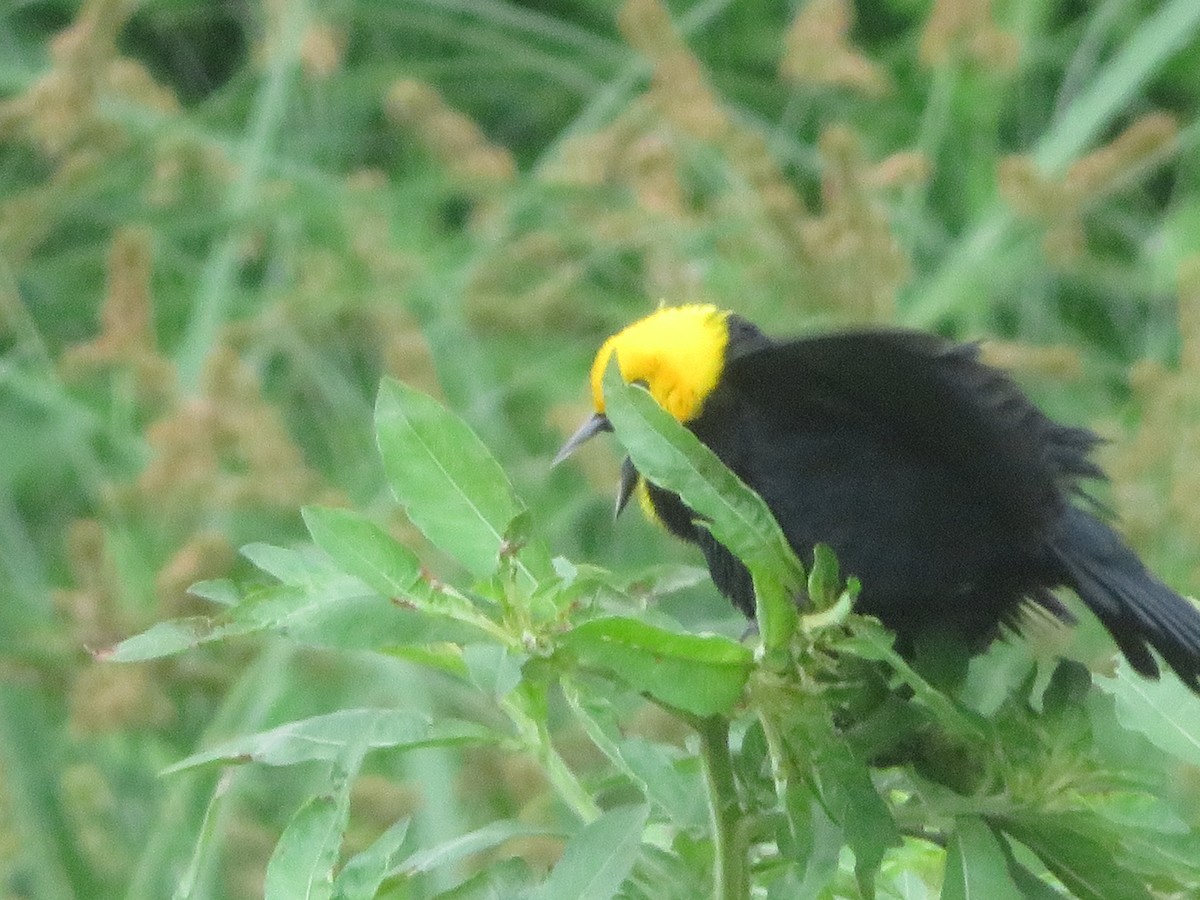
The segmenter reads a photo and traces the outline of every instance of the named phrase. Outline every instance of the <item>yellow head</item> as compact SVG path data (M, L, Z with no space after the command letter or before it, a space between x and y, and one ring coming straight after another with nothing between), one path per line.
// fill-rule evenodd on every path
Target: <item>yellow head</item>
M613 429L606 416L602 380L614 353L624 381L642 383L659 404L681 422L686 423L696 418L721 377L730 338L729 313L710 305L688 305L660 309L610 337L600 348L592 367L590 380L596 412L560 449L554 460L555 466L597 434ZM623 467L616 508L618 514L635 492L650 520L658 519L646 488L646 483L628 459Z
M627 382L642 382L660 405L683 423L698 417L705 400L715 387L722 373L729 336L727 320L729 313L709 304L663 308L628 326L605 341L598 352L591 371L591 385L595 408L599 415L605 411L602 380L610 360L615 352L622 377Z

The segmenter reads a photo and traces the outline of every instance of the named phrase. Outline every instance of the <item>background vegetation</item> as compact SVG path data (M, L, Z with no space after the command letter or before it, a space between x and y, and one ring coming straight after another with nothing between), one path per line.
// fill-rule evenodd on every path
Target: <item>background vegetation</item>
M370 706L492 724L498 688L477 683L504 666L437 664L453 635L364 615L335 624L270 618L271 632L218 641L151 663L113 665L92 655L162 620L210 614L233 594L186 592L198 580L253 584L287 569L264 548L239 557L241 545L305 543L301 505L354 506L416 552L430 575L464 586L463 568L402 516L385 481L371 413L383 374L442 398L500 461L553 555L608 568L648 614L736 638L744 625L695 571L697 559L632 516L609 522L618 450L596 444L573 465L550 472L551 453L587 411L583 375L600 338L661 301L712 300L783 334L860 321L900 322L979 339L1058 417L1100 428L1122 528L1157 571L1186 594L1200 585L1200 54L1200 8L1191 0L994 0L627 1L239 3L20 0L0 10L0 897L163 898L182 884L196 896L258 897L278 837L303 803L342 781L350 815L343 857L412 817L395 851L410 864L387 896L431 897L506 854L517 861L485 873L514 885L553 866L577 824L561 776L579 777L587 795L629 802L629 784L557 692L547 692L546 733L508 746L446 739L421 749L370 754L357 778L324 762L159 774L167 766L224 740L316 715ZM1159 824L1161 849L1195 832L1200 816L1197 702L1168 679L1161 694L1123 678L1088 700L1093 713L1113 697L1125 726L1152 735L1154 755L1118 727L1071 733L1127 763L1139 755L1148 797L1171 793L1170 817L1140 794L1105 814L1131 832ZM605 698L627 761L639 749L694 778L695 738L677 719L615 687ZM925 898L942 890L944 848L913 840L885 860L881 894ZM498 821L525 823L433 861L409 856ZM1069 651L1099 671L1111 671L1111 648L1087 621ZM1190 896L1196 874L1181 861L1174 880L1150 881L1162 896ZM616 833L637 826L644 811L614 803ZM855 897L852 857L826 889ZM679 814L672 852L704 831ZM963 828L958 860L989 837Z

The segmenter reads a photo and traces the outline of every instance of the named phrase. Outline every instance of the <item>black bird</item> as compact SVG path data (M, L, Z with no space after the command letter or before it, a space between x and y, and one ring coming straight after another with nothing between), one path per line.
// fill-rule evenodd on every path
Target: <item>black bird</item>
M1050 590L1068 586L1098 616L1136 672L1152 678L1160 673L1152 647L1190 688L1200 693L1200 612L1149 572L1113 529L1094 514L1079 482L1105 476L1089 455L1099 438L1087 429L1062 425L1043 414L1007 375L980 362L977 347L903 329L860 330L782 341L772 340L743 318L709 305L663 308L607 339L596 357L590 380L596 413L560 450L556 463L593 435L609 429L600 382L614 352L624 380L639 383L764 499L798 556L809 561L816 542L831 545L844 570L862 580L858 611L876 616L907 642L927 631L948 632L981 649L1026 601L1040 604L1061 620L1070 615ZM645 481L626 459L617 510L636 492L648 514L675 535L700 547L717 588L748 616L754 616L753 589L747 568L701 526L678 496Z

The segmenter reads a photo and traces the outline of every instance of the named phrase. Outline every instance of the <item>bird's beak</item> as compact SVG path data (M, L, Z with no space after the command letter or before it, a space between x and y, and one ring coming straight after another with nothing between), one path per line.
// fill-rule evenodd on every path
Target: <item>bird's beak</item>
M614 519L620 515L632 496L640 478L639 474L630 458L626 457L622 464L619 488L614 511Z
M612 431L612 425L604 414L596 413L583 424L567 441L558 452L552 462L552 466L556 466L566 459L583 444L599 433Z

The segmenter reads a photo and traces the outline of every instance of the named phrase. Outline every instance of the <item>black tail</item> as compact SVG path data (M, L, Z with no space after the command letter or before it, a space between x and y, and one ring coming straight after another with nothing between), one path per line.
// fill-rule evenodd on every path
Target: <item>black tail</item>
M1052 551L1063 569L1066 581L1106 627L1133 668L1146 677L1158 677L1159 668L1147 645L1158 651L1166 662L1191 689L1200 693L1200 609L1178 595L1149 572L1113 529L1085 510L1072 506L1064 517L1062 530L1051 544Z

